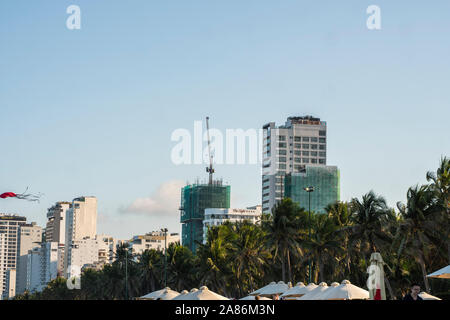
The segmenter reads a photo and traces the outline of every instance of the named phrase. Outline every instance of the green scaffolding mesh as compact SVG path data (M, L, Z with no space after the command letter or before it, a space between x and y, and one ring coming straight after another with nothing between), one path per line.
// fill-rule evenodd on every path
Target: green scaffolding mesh
M304 208L305 210L309 210L308 193L303 189L310 186L314 187L314 192L311 193L311 211L319 213L325 213L325 207L330 204L340 200L340 173L337 167L333 166L307 166L304 172L286 175L285 180L285 197L291 198L295 202L299 203L300 207Z
M182 224L182 244L188 247L195 253L197 246L197 241L201 243L203 239L203 228L204 212L206 208L230 208L230 186L224 186L219 182L215 182L211 185L207 184L197 184L185 186L181 191L181 216L180 221Z

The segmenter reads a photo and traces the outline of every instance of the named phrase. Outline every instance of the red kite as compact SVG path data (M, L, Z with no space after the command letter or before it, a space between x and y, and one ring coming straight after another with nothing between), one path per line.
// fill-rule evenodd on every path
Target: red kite
M7 192L0 194L0 198L3 199L5 199L11 197L11 198L16 197L14 198L30 201L38 201L39 203L39 199L41 195L41 194L34 195L32 194L26 194L28 187L23 194L16 194L12 192Z

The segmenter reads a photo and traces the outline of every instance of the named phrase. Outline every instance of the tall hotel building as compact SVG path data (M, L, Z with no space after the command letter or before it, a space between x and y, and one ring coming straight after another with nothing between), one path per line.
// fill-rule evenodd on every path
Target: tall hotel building
M88 249L95 245L96 240L97 214L97 199L94 197L80 197L73 200L66 212L65 244L65 248L64 252L65 256L64 262L65 274L71 277L71 266L82 267L85 262L87 264L92 263L91 258L92 255Z
M289 117L284 125L276 127L275 123L271 122L263 126L263 155L262 178L262 205L264 213L270 213L276 203L285 197L291 197L294 201L299 202L300 206L307 209L307 193L303 190L304 184L310 181L316 182L316 189L320 186L320 190L312 193L311 198L316 205L313 211L322 211L328 203L339 200L339 170L335 167L327 166L327 123L311 116ZM325 193L329 196L324 198Z

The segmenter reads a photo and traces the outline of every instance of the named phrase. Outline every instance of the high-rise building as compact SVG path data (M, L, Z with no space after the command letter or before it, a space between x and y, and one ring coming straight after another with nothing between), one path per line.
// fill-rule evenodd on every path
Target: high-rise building
M49 208L47 212L47 217L48 221L47 222L46 229L45 238L47 242L57 242L60 244L65 244L66 215L66 211L70 208L71 202L56 202L56 204Z
M27 265L28 261L27 256L29 251L41 246L42 238L42 227L37 225L34 222L30 224L24 224L20 226L19 235L19 245L17 257L16 292L18 294L22 294L26 290L27 276Z
M20 227L26 224L26 218L20 216L9 214L0 213L0 285L0 296L3 296L3 292L7 286L6 285L6 273L8 269L17 269L17 259L19 247Z
M65 274L70 276L72 265L80 268L86 263L92 263L91 253L86 247L91 247L95 244L83 240L92 239L95 243L97 220L97 199L94 197L80 197L73 200L66 212L65 246L65 257L64 262ZM83 248L83 250L74 250L79 248ZM96 254L98 257L98 248ZM86 257L86 261L82 260ZM72 251L78 251L75 253Z
M303 172L297 173L289 173L285 179L285 197L290 198L306 210L309 210L309 204L312 211L319 213L326 213L325 208L328 205L340 200L340 176L339 169L335 166L306 166ZM311 186L314 186L314 191L309 194L304 189Z
M182 245L189 247L192 252L195 253L199 243L202 243L203 239L203 223L205 211L206 208L230 208L230 186L224 186L220 180L215 180L210 184L198 184L188 185L182 188L181 193L181 216L180 220L182 224Z
M232 223L246 221L256 224L261 221L262 209L263 208L259 205L255 206L244 209L228 208L230 209L218 208L209 208L205 209L205 218L203 221L203 243L206 243L207 239L207 234L208 228L215 226L219 226L226 222L230 222Z
M327 123L311 116L306 116L302 117L289 117L284 125L277 127L273 121L263 126L263 154L262 177L262 206L263 212L270 213L274 205L284 197L284 191L285 175L292 173L298 173L303 172L306 166L325 166L327 162L326 146L327 146Z
M16 293L16 269L8 269L5 274L5 281L6 285L4 290L3 293L3 299L6 300L15 297Z

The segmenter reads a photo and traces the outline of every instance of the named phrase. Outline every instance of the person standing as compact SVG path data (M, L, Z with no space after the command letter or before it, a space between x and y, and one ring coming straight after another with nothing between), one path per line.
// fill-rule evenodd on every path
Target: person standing
M413 283L411 286L411 293L405 295L403 299L403 300L408 301L412 300L415 301L420 300L424 300L419 296L420 290L420 285L416 283Z

